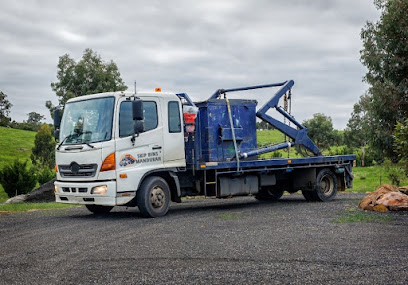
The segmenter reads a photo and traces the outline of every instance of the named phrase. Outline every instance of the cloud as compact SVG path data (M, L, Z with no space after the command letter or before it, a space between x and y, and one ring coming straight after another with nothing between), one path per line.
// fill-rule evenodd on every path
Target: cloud
M107 61L112 60L116 62L127 85L132 89L135 79L139 89L150 89L160 86L162 90L187 93L196 100L206 100L217 88L228 88L282 81L288 79L295 79L293 106L293 113L300 121L310 118L318 112L331 116L336 128L344 128L352 110L352 106L367 87L361 80L365 70L359 61L360 40L359 33L367 20L375 20L380 17L371 0L304 1L300 0L286 1L230 1L226 0L192 1L92 1L21 1L3 0L0 17L0 90L6 93L13 105L11 115L14 120L21 121L26 119L29 112L35 111L50 118L44 105L46 100L58 101L49 84L56 80L58 58L67 53L78 61L86 48L91 48ZM230 95L255 98L262 104L272 95L270 90Z

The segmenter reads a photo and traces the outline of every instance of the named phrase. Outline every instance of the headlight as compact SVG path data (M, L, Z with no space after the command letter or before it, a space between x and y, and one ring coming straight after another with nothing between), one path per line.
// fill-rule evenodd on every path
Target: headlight
M59 187L56 185L54 185L54 191L57 195L59 192Z
M97 194L102 195L107 193L107 186L105 185L100 185L102 186L97 186L92 188L91 190L91 194Z

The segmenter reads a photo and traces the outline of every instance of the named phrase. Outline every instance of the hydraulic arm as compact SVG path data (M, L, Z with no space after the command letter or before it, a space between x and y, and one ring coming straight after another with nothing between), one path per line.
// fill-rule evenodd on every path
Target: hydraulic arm
M281 87L268 102L257 111L256 116L274 127L292 139L292 142L284 143L264 148L245 153L240 153L240 158L244 158L289 147L296 145L302 146L311 151L315 156L322 155L319 149L307 135L307 128L301 124L290 114L278 105L280 98L290 91L294 83L293 79L283 82L270 84L237 88L229 89L219 89L208 99L214 99L218 98L223 94L230 92L276 87ZM297 127L297 128L292 127L266 114L271 108L274 108Z

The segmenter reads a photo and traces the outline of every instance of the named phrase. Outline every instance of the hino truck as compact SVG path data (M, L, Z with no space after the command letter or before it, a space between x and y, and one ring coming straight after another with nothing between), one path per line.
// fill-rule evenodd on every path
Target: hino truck
M54 111L55 136L58 141L56 148L56 163L57 179L55 183L55 195L57 203L84 204L92 213L108 213L115 206L138 207L141 214L147 217L160 217L168 212L170 201L180 203L183 196L198 196L222 198L235 196L250 195L259 200L277 201L285 191L292 193L301 191L307 201L327 201L333 199L337 192L352 187L352 167L355 155L324 156L307 134L307 129L294 118L286 108L279 105L280 98L290 99L293 81L289 80L284 82L230 89L219 89L205 101L194 103L186 93L166 93L157 88L154 92L112 92L82 96L71 99L65 104L62 117L61 110ZM259 148L257 143L256 122L257 118L266 122L286 135L287 139L281 143ZM260 89L268 88L277 92L257 111L257 101L252 99L229 99L231 92ZM261 154L294 147L310 155L290 158L281 157L262 159ZM270 114L274 110L283 116L284 120L279 120Z

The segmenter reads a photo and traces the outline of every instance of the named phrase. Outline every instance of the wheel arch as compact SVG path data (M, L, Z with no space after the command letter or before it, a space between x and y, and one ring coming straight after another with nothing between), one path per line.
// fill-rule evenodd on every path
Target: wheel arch
M171 201L179 203L181 202L181 192L179 179L176 173L173 169L162 169L158 170L155 170L145 173L141 180L139 182L137 189L139 189L144 180L148 178L153 176L157 176L162 178L166 181L169 186L171 195ZM137 197L137 193L136 191L136 195Z

